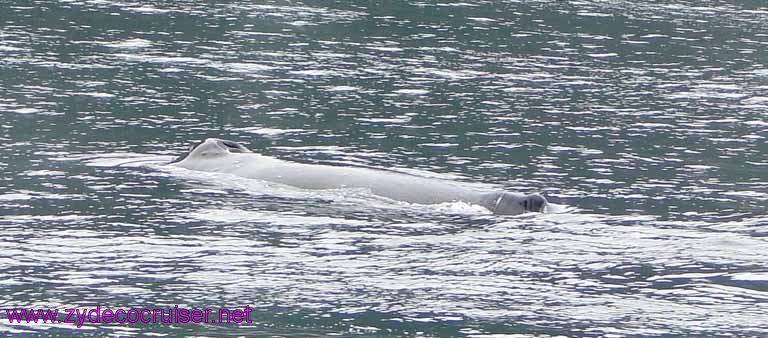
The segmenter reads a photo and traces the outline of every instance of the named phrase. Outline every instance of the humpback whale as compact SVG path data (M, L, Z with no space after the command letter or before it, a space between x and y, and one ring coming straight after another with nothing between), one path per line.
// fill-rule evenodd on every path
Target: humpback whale
M257 154L237 142L213 138L208 138L190 149L190 151L171 162L170 165L198 171L228 173L243 177L278 183L305 189L365 188L370 190L373 194L399 201L421 204L435 204L458 201L483 206L495 214L504 215L512 215L527 212L541 212L549 202L539 194L524 194L483 189L448 180L425 177L379 169L298 163Z

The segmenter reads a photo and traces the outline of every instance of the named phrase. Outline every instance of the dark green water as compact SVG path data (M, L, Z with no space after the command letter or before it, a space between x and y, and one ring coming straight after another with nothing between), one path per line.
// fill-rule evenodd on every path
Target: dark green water
M0 313L0 336L190 336L213 337L266 336L452 336L485 337L502 334L587 336L768 335L768 145L768 10L762 2L625 1L427 2L230 2L163 1L139 2L77 1L0 2L0 216L0 308L149 308L175 306L210 308L253 306L251 324L89 324L10 324ZM424 207L384 200L361 190L307 191L223 175L170 170L152 161L167 161L208 136L236 140L261 153L302 162L394 168L523 192L542 192L560 212L502 218L460 203Z

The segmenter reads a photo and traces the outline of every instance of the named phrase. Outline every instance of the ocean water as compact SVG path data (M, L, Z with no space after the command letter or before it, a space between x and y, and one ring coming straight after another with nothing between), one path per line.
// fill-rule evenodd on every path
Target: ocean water
M611 336L768 336L768 53L768 7L761 1L475 1L471 2L373 1L67 1L7 1L0 3L0 310L0 337L178 337ZM430 207L391 201L358 189L311 191L219 174L193 172L162 165L209 136L239 141L257 152L297 162L376 167L544 195L556 206L550 212L498 217L479 207L455 202ZM122 324L8 323L4 308L94 308L252 308L251 323Z

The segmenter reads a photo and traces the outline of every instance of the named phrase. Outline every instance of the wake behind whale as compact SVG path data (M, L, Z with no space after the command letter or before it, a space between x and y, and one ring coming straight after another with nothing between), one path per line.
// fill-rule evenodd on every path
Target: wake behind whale
M233 174L238 176L283 184L305 189L323 189L362 188L369 189L373 194L399 201L422 204L435 204L451 202L462 202L483 206L495 214L510 215L533 211L541 212L548 204L545 198L537 193L528 195L501 191L492 191L481 189L447 180L430 178L378 169L309 164L286 161L254 153L240 143L213 138L209 138L194 147L187 153L172 162L171 165L192 170Z

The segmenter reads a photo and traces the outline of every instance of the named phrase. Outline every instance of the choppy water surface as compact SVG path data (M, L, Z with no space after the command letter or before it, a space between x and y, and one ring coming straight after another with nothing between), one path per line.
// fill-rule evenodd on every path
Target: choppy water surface
M512 333L579 336L768 334L768 180L765 138L768 134L768 11L761 2L626 1L432 2L218 2L6 1L0 4L0 171L0 307L105 307L114 308L180 306L220 308L249 305L256 308L253 324L123 325L10 325L2 318L0 335L83 336L131 335L210 336L486 336ZM500 218L469 205L414 206L383 200L362 191L303 191L235 177L170 170L155 163L116 165L131 160L168 160L207 136L242 141L255 151L297 161L424 170L452 179L496 185L511 191L540 192L562 207L561 212Z

